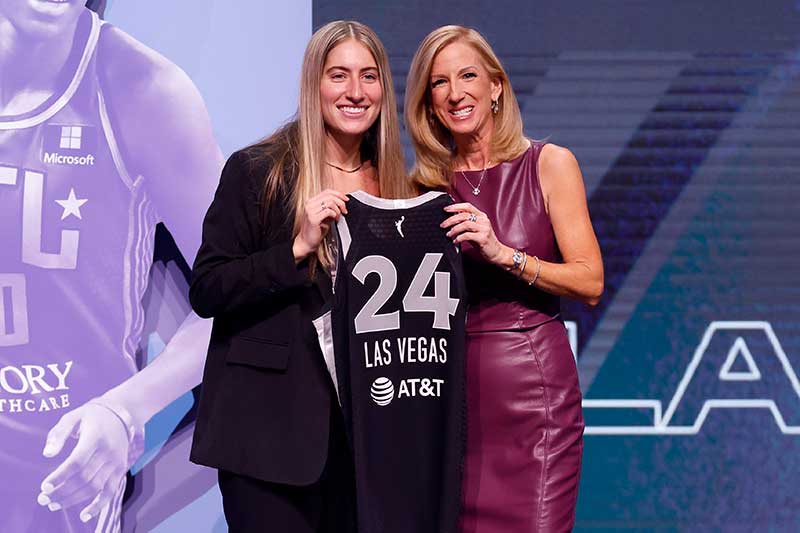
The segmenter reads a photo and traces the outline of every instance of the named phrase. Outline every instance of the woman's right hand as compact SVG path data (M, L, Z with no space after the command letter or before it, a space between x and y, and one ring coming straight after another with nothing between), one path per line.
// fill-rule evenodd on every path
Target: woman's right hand
M297 264L310 255L315 253L330 229L331 221L337 221L342 214L347 214L346 202L350 200L346 195L333 189L326 189L319 194L309 199L305 204L303 218L300 230L293 243L293 255Z

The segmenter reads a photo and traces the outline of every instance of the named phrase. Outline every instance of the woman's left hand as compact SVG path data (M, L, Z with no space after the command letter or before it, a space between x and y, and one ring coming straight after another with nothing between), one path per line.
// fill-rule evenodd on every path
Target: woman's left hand
M498 241L488 216L469 203L459 203L446 206L444 210L453 214L441 224L441 228L450 228L447 234L456 244L468 241L477 247L484 258L491 263L501 263L504 252L509 248Z

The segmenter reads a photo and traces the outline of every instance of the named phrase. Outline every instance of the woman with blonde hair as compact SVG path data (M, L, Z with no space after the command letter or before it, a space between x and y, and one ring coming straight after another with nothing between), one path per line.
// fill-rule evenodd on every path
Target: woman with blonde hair
M330 255L325 244L332 223L347 212L347 193L361 189L371 194L402 198L410 195L401 152L395 97L385 49L374 32L361 23L337 20L322 27L312 36L304 56L297 118L263 141L233 154L225 165L216 195L203 224L203 241L195 263L190 293L191 304L200 316L215 318L207 360L191 456L192 461L217 468L225 513L231 531L282 531L289 532L350 531L353 514L353 473L336 398L312 324L331 290Z
M413 58L407 82L405 109L407 127L417 153L413 175L421 188L450 190L458 203L445 209L453 214L442 225L457 244L462 242L469 299L467 330L467 447L462 495L461 531L498 532L568 531L573 526L581 461L583 424L577 370L559 314L559 296L567 296L595 305L604 289L601 253L590 221L581 173L573 155L565 148L525 138L520 113L508 76L486 40L475 30L457 26L444 26L435 30L424 39Z

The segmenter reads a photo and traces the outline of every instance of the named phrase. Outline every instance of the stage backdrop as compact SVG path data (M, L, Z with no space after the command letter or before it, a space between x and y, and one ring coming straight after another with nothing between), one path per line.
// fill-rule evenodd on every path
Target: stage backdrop
M296 110L302 54L311 32L311 1L307 0L289 2L239 1L233 3L217 0L159 2L155 0L112 0L104 7L106 19L183 69L200 91L212 121L214 135L225 157L234 151L265 136L291 117ZM186 531L221 533L227 531L214 470L193 465L188 460L197 394L197 390L185 394L147 423L145 453L132 470L134 477L125 503L122 522L124 531L169 533ZM156 235L155 259L145 299L147 321L140 345L140 365L145 365L159 354L189 310L187 295L188 266L178 252L166 228L160 225Z
M776 0L763 5L710 1L680 2L584 0L536 1L332 1L194 0L92 0L104 18L143 43L148 58L153 50L187 73L207 107L215 140L224 156L270 132L294 112L302 51L312 30L332 19L354 18L373 26L388 46L400 101L410 58L422 37L440 24L459 23L480 29L501 55L520 101L528 135L570 147L582 165L592 217L606 261L606 293L596 309L565 303L564 314L578 360L587 427L576 530L748 530L797 531L800 527L800 316L800 223L797 218L800 188L800 4L792 0ZM134 466L122 513L125 531L225 532L214 472L188 463L195 394L189 391L148 422L144 454ZM144 331L137 356L140 368L157 357L189 309L185 297L188 269L164 225L156 230L155 258L144 293ZM48 250L55 248L57 236L91 231L92 209L103 197L86 198L79 193L47 199ZM81 150L83 126L69 127L50 140L63 148ZM13 160L4 161L0 181L6 192L20 186ZM3 335L17 335L16 322L6 317ZM109 129L106 117L86 132ZM3 302L14 298L13 287L4 285ZM139 134L162 127L142 121ZM3 227L18 233L19 216ZM0 0L0 7L14 9L22 3Z
M607 288L600 304L592 309L565 302L563 310L577 356L587 426L576 530L797 531L800 527L800 323L800 154L800 4L793 0L778 0L763 4L705 1L686 2L566 0L554 1L418 1L317 0L314 4L314 28L338 18L356 18L372 26L386 42L401 100L410 59L423 36L442 24L464 24L480 30L500 54L520 102L528 136L570 147L582 166L593 223L604 255Z

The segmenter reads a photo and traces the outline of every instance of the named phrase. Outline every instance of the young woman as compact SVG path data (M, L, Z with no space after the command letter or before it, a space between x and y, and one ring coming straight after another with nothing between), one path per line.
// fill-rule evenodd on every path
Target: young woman
M559 319L559 296L568 296L592 304L598 301L604 284L601 255L589 216L581 174L576 160L567 149L525 139L520 113L508 77L490 46L478 32L458 26L445 26L431 32L416 51L408 77L405 109L407 125L417 153L415 176L421 188L449 189L458 203L445 209L453 214L443 225L456 243L463 243L467 287L470 295L467 328L467 439L461 527L464 532L485 531L511 533L570 530L573 523L581 461L583 423L577 373L564 326Z
M313 35L305 52L297 117L263 142L233 154L224 168L217 193L203 224L203 240L195 265L189 299L199 316L215 318L205 371L191 460L218 469L225 513L231 531L350 531L353 501L353 474L334 390L312 325L332 287L328 270L332 260L325 241L332 224L347 211L347 193L360 189L372 194L397 198L411 196L402 159L396 105L386 51L373 31L358 22L338 21L326 24Z

